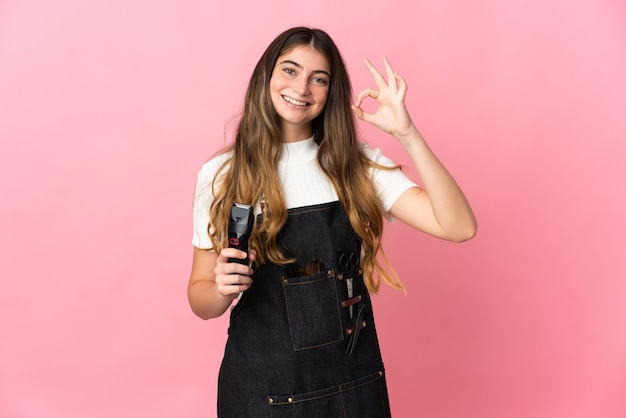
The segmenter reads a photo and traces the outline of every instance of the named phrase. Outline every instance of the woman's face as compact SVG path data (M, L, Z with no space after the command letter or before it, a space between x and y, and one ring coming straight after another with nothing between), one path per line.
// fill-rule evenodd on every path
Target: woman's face
M329 63L324 55L309 45L300 45L294 47L287 52L279 56L273 70L270 82L270 94L273 105L280 118L284 142L291 142L306 139L312 135L311 123L323 110L327 100L331 76Z

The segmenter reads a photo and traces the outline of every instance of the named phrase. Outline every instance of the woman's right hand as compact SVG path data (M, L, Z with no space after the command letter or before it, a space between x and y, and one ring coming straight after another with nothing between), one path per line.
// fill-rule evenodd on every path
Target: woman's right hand
M252 278L253 270L250 266L256 258L256 250L250 249L248 255L250 263L246 265L235 262L227 261L232 258L245 259L246 253L240 250L233 248L224 248L218 255L214 271L215 275L216 291L225 299L233 300L242 292L248 290L252 284Z

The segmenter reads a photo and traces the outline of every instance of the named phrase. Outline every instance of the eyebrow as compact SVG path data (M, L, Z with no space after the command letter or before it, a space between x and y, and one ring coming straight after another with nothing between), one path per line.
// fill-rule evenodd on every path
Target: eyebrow
M294 61L290 60L285 60L279 63L282 65L283 64L290 64L300 69L304 68L298 63ZM326 74L330 79L331 75L329 72L328 72L324 70L315 70L311 73L318 74L316 73L321 73Z

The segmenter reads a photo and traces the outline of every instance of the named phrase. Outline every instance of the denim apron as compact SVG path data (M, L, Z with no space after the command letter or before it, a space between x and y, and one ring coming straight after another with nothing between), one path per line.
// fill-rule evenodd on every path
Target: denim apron
M231 312L229 334L219 375L218 392L218 416L225 418L255 417L294 417L319 418L342 417L390 417L390 412L384 370L374 323L370 296L363 281L359 258L361 243L338 201L288 210L288 219L277 240L284 255L297 259L293 265L283 266L267 263L256 268L253 285L244 293Z

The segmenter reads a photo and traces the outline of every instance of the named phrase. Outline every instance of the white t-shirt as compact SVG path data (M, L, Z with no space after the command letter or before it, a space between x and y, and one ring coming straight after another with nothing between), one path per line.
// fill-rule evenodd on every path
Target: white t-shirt
M316 159L318 148L317 144L312 137L306 140L292 143L282 143L282 154L277 166L278 175L282 186L287 209L326 203L338 200L336 192L331 182L319 166ZM209 221L209 208L213 199L212 185L215 180L219 184L220 178L215 179L216 173L220 166L232 156L229 152L217 156L204 164L198 173L193 210L193 221L194 231L192 243L195 247L206 249L212 248L207 229ZM383 211L388 219L392 220L388 213L390 209L400 195L410 188L417 186L400 170L386 170L370 168L375 189ZM383 166L391 166L395 165L390 159L383 155L380 149L372 149L367 145L363 143L363 150L369 159Z

